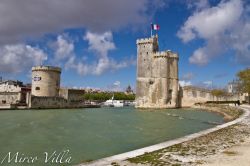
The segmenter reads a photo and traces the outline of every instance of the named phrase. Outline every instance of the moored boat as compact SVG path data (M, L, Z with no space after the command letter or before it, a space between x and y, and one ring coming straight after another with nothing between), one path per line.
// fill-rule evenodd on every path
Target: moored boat
M114 100L114 96L113 94L112 98L104 102L104 106L115 107L123 107L124 106L124 102L121 100Z

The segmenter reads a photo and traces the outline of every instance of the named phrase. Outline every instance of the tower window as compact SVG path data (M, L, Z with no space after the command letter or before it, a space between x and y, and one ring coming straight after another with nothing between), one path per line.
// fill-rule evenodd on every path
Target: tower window
M40 90L40 87L36 87L35 90Z

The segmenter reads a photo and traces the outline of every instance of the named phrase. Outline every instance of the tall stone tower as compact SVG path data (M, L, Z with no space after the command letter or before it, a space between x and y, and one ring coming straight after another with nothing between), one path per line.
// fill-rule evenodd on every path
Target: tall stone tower
M32 68L32 87L31 94L34 96L53 97L58 97L59 95L60 84L60 80L61 68L57 67L49 66L37 66Z
M152 36L151 38L139 39L137 41L137 74L136 97L136 108L175 108L180 106L178 101L179 97L178 68L178 54L168 51L159 52L158 36Z

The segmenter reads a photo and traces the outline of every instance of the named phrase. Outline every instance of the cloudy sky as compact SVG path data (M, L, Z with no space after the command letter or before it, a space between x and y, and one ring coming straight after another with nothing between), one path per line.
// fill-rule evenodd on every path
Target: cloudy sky
M179 53L179 71L181 83L187 85L210 86L214 85L222 87L234 78L237 71L250 66L250 2L246 0L156 0L125 0L108 0L102 1L90 0L0 0L0 74L5 79L16 79L26 82L31 82L30 73L31 67L35 65L54 65L62 67L62 86L75 87L90 87L106 89L112 88L121 89L129 85L135 88L136 70L136 38L150 37L150 22L158 23L160 27L159 35L160 49L165 50L169 49Z

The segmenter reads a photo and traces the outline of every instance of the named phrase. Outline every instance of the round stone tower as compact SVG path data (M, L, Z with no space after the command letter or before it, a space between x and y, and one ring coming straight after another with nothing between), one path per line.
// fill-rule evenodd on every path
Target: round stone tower
M32 89L31 94L34 96L55 97L59 96L60 82L61 68L57 67L49 66L35 66L37 67L32 67Z

